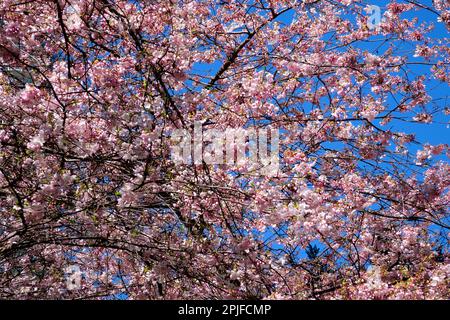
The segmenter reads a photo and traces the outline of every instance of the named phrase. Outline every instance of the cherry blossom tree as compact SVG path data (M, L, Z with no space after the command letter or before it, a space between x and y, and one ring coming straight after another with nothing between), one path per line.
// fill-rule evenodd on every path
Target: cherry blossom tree
M383 4L352 0L28 0L1 0L0 5L0 298L13 299L81 298L178 299L449 299L450 153L447 143L433 144L414 135L418 127L433 128L434 134L447 135L450 50L446 33L450 27L450 1L387 1ZM264 175L251 160L232 164L176 163L171 156L172 134L176 129L191 132L197 121L206 129L245 128L262 129L271 126L279 131L279 167L274 175ZM381 18L373 20L368 6L381 5Z

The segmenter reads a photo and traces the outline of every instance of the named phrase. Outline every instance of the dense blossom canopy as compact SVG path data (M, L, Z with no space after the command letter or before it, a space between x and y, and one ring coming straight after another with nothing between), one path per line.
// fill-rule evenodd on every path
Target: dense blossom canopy
M449 299L450 173L448 144L429 144L414 134L417 128L430 127L430 132L444 137L448 120L449 49L450 7L449 0L421 1L295 0L0 0L0 298L83 298L126 297L130 299L373 299ZM279 168L275 175L262 175L256 164L246 160L234 166L202 163L178 164L170 157L171 133L177 129L191 130L197 121L212 129L275 127L279 132ZM367 8L372 4L381 6L381 21L375 21ZM79 284L67 285L74 266L82 276Z

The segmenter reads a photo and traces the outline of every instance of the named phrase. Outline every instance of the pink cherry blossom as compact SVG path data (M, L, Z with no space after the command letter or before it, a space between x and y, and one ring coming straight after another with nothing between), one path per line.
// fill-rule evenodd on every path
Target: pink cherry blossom
M448 280L450 276L449 233L450 174L448 137L448 96L450 53L446 31L449 27L448 1L388 1L375 28L369 24L370 10L359 1L278 1L170 1L86 0L34 1L2 0L0 10L0 299L102 299L123 296L139 299L449 299ZM279 133L279 147L272 157L280 162L270 174L261 170L261 148L253 159L247 155L256 144L243 134L269 128ZM225 156L233 152L232 163L209 163L201 152L209 148L211 131L221 138L236 135L225 146ZM187 163L171 154L175 136L181 131L193 148L185 154L193 156L200 150L201 159ZM270 135L270 146L276 146L274 135Z

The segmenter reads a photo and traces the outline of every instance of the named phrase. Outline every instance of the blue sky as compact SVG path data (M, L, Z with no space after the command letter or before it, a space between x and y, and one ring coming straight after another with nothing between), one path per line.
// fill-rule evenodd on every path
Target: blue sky
M414 123L399 121L393 121L389 124L392 131L402 131L406 133L414 133L418 141L422 143L429 143L433 144L448 143L450 130L448 123L448 118L443 115L441 111L434 115L433 124ZM436 39L445 39L449 34L444 24L437 22L437 14L424 9L417 11L406 12L402 17L407 19L418 18L420 22L433 23L436 27L429 35ZM428 92L434 100L428 104L427 109L433 104L439 105L441 107L448 106L450 102L448 84L435 80L426 82ZM207 74L212 75L219 69L223 62L217 59L214 63L208 64L195 64L193 69L195 73L203 75ZM408 61L414 62L423 61L423 58L415 58L412 54L415 48L415 44L404 42L398 42L398 52L407 52ZM430 66L416 65L409 67L408 77L412 79L418 76L430 74ZM290 10L276 19L281 23L289 24L294 17L294 11ZM373 52L379 43L368 44L367 42L359 42L353 46ZM381 8L381 15L386 11L386 5L390 1L382 0L376 1L364 1L368 4L375 4ZM432 6L431 0L420 1L424 5ZM420 146L411 145L413 151ZM402 4L406 1L398 1ZM393 101L388 101L388 103L393 103Z

